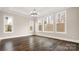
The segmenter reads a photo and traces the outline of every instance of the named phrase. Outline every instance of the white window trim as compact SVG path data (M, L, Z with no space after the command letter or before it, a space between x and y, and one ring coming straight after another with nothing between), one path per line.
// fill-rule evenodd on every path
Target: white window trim
M29 32L34 32L34 22L32 21L31 20L29 21L29 26L28 26L29 28L28 29ZM30 30L30 26L32 26L32 31ZM30 25L31 24L31 25Z
M38 32L43 32L43 24L42 26L42 31L39 31L39 27L38 28ZM37 25L39 26L39 24Z
M37 22L38 27L37 28L37 32L43 32L43 21L40 17L40 21L42 21L41 26L42 24L42 31L39 31L39 19Z
M56 20L56 14L55 17L55 33L57 33L66 34L67 32L67 13L65 9L64 13L65 11L65 32L57 32ZM62 10L61 12L63 12ZM60 12L59 11L59 13L60 13Z
M14 31L13 32L14 28L14 24L13 26L14 21L13 23L13 17L12 16L4 15L3 18L3 32L6 33L13 33ZM12 19L12 31L10 32L6 32L5 29L5 17L11 17Z
M43 32L46 33L54 33L54 19L53 22L53 31L44 31L44 24L45 26L44 21L43 19ZM48 20L48 19L47 18L47 20ZM48 24L48 21L47 22Z

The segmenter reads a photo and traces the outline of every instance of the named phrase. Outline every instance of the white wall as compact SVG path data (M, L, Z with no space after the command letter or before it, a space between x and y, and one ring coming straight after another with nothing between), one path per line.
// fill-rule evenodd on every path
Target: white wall
M33 34L32 33L28 31L28 17L27 17L24 15L22 16L14 14L1 11L0 12L0 39L3 39L12 37L25 36ZM4 33L4 32L3 29L4 31L3 27L4 23L3 25L4 17L5 15L10 16L14 17L13 18L13 33Z
M66 34L58 33L53 32L55 33L48 33L40 32L36 32L36 35L44 36L53 38L57 38L58 39L70 41L77 42L79 43L79 8L69 8L65 11L67 11L67 33ZM56 14L51 14L54 15ZM50 15L50 14L49 13L49 15ZM55 18L54 19L55 21Z

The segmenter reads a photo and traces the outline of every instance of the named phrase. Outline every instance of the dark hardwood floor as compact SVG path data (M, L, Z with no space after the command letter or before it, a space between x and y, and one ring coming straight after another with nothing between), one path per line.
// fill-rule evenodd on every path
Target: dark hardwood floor
M49 38L37 36L27 36L29 37L25 37L15 38L2 40L0 43L0 51L78 51L79 49L79 44L78 43L74 43L60 40Z

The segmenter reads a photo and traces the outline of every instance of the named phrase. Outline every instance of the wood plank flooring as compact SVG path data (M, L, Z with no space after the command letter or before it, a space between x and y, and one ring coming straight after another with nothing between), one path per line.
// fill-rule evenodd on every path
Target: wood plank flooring
M0 43L0 51L78 51L79 49L79 44L78 43L74 43L60 40L56 39L49 38L37 36L27 36L29 37L24 37L14 38L2 40Z

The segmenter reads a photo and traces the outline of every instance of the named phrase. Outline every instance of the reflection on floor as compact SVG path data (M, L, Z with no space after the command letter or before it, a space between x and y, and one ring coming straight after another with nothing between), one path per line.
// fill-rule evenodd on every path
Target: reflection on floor
M0 51L78 51L79 49L79 44L78 43L74 43L60 40L49 38L37 36L30 36L26 37L14 38L10 39L2 40L0 44Z

